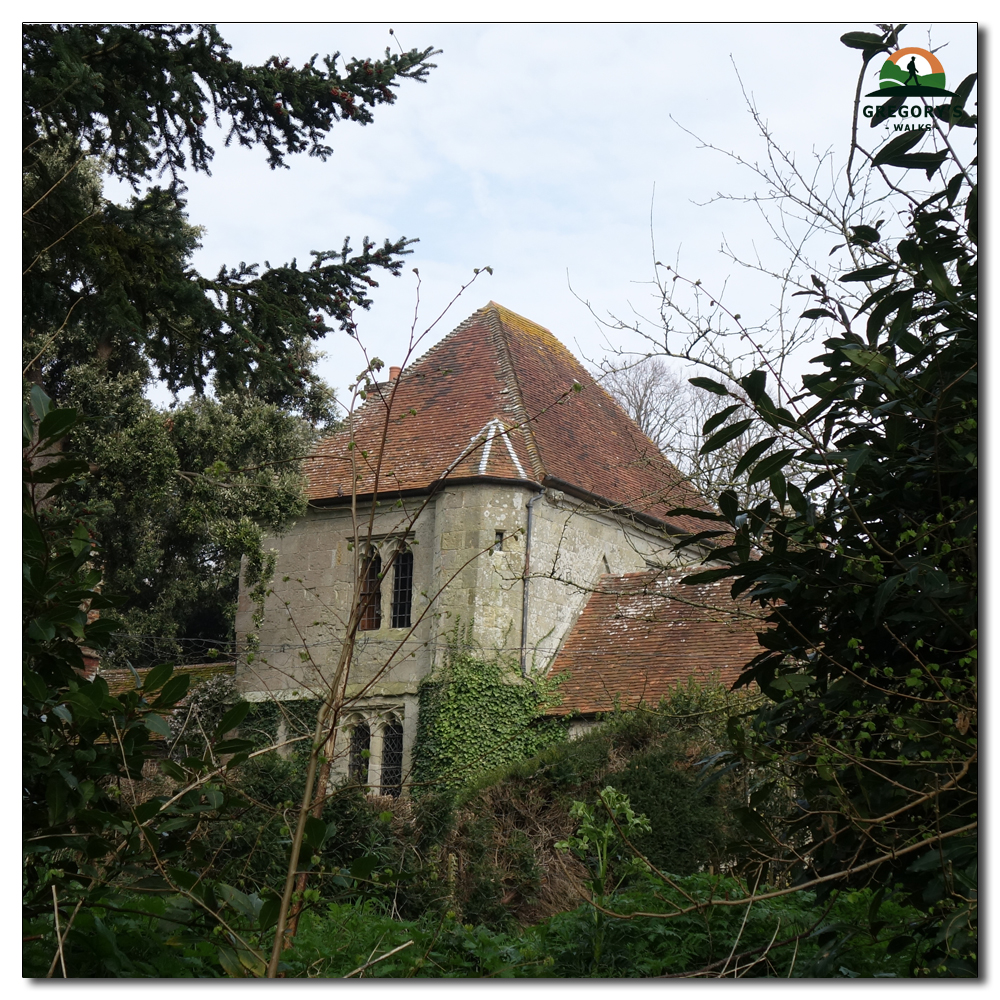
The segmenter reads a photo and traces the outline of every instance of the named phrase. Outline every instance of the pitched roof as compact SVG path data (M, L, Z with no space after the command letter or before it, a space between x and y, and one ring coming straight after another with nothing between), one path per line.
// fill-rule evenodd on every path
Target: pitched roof
M188 674L191 678L189 691L202 682L216 676L235 673L235 664L230 661L214 661L209 663L180 665L174 668L173 676ZM98 672L108 685L109 692L114 698L137 687L134 674L128 668L103 668ZM139 668L137 672L141 683L152 668ZM186 702L187 695L180 703Z
M351 496L352 477L356 476L358 495L426 490L440 481L483 477L536 482L612 507L618 507L665 522L684 534L715 526L694 516L665 517L674 506L711 509L565 346L546 329L490 301L392 381L380 387L351 418L351 426L324 439L306 465L308 498L317 500ZM348 449L353 433L356 449Z
M172 676L189 675L190 679L188 692L175 706L157 711L162 716L183 715L195 686L214 677L227 674L235 676L236 664L229 661L216 661L208 663L182 665L176 666ZM95 657L95 665L92 673L88 670L87 680L92 680L99 675L107 683L110 695L116 698L138 687L135 675L129 668L100 668ZM150 729L149 738L151 744L160 745L159 753L164 753L167 737ZM136 671L141 685L152 668L140 668Z
M692 676L701 681L716 680L730 686L738 677L743 666L762 650L755 637L760 624L729 596L729 585L725 580L702 585L685 585L680 582L686 571L653 570L639 573L602 576L582 612L565 639L550 668L550 675L569 672L559 689L561 704L549 710L553 714L608 712L614 708L617 695L623 709L635 708L642 701L654 706L679 683L684 684Z

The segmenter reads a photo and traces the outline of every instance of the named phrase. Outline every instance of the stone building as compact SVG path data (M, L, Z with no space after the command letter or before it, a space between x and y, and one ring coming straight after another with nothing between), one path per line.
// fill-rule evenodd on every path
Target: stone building
M286 533L265 543L278 551L275 580L258 633L262 655L239 669L238 682L248 699L314 697L333 681L342 644L357 605L358 642L345 689L351 704L338 737L335 772L358 768L365 748L369 785L394 794L410 766L417 729L418 684L440 664L457 629L487 654L500 650L528 671L566 670L564 709L586 715L609 709L616 698L656 700L673 682L695 673L732 679L749 656L754 636L730 614L722 588L702 593L681 586L677 569L701 561L709 551L695 543L678 556L676 542L716 525L693 514L671 514L678 507L705 511L708 507L565 346L547 330L491 301L406 369L392 369L343 430L325 439L307 465L309 509ZM242 593L236 628L241 640L252 628L253 604ZM675 634L684 652L662 659ZM691 608L711 604L712 610L693 615Z

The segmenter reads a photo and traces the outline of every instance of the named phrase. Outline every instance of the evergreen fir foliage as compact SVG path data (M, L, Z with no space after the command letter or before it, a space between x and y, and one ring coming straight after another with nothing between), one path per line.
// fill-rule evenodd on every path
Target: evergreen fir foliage
M22 375L31 406L24 416L24 861L26 973L45 976L37 951L60 955L63 975L262 975L264 940L277 917L269 866L285 849L280 821L265 831L274 851L234 858L221 849L238 831L222 826L252 807L233 782L255 744L232 734L248 710L238 703L204 734L199 754L150 763L173 733L166 717L184 696L188 679L157 663L133 689L113 698L104 679L84 680L83 646L106 660L135 653L121 631L222 638L231 627L241 559L251 585L268 574L261 535L278 530L303 508L297 460L307 454L317 431L334 420L333 394L314 371L317 342L335 331L356 335L355 310L369 308L378 274L398 275L411 241L405 237L314 252L308 266L239 263L206 277L191 266L202 232L184 212L184 170L208 171L214 153L206 138L209 119L226 130L226 141L263 149L273 169L297 152L328 158L327 133L340 122L369 123L375 106L392 103L401 80L426 78L431 50L342 63L337 55L296 68L274 57L262 66L243 66L211 25L28 24L23 27L22 68ZM196 398L164 412L144 398L157 378L173 392L193 390ZM131 184L135 193L126 204L113 204L102 193L103 174ZM143 937L186 952L172 962L169 949L139 945ZM53 908L64 938L57 949Z
M200 233L184 215L183 170L209 171L214 151L205 139L208 119L229 130L225 142L264 148L272 168L286 165L288 155L305 152L326 159L333 152L323 141L337 122L369 123L375 106L393 102L400 80L426 78L431 50L349 63L339 73L335 54L319 69L315 58L299 69L273 57L263 66L245 66L229 56L229 48L212 25L26 25L23 36L23 166L24 352L31 376L59 401L65 367L100 359L111 374L128 370L164 380L169 388L245 392L316 418L328 416L329 392L311 369L314 343L336 327L354 333L353 309L369 307L375 272L399 273L409 239L386 240L380 247L365 238L358 253L345 241L339 249L314 252L309 267L237 264L212 277L199 275L189 264ZM132 184L138 192L127 206L110 204L100 195L101 170ZM168 185L139 188L166 173Z
M264 531L278 531L303 508L296 459L308 454L317 430L335 421L333 392L315 372L316 344L336 330L356 334L355 310L369 309L378 274L398 275L410 243L406 237L314 252L308 266L235 263L212 276L197 273L191 261L202 231L186 217L184 171L209 172L214 152L207 138L211 122L225 129L225 142L263 150L272 168L286 167L293 153L329 158L328 134L337 125L370 123L376 106L393 103L402 80L423 81L432 67L430 49L344 63L337 54L296 67L274 57L261 66L243 65L212 25L27 24L23 27L22 134L23 223L22 363L26 389L37 384L60 406L75 408L82 417L69 443L87 458L95 475L79 481L64 499L94 513L103 545L105 586L122 597L120 611L130 632L230 639L241 557L252 579L267 571L261 541ZM194 390L196 399L165 414L143 398L155 379L173 391ZM124 205L103 196L102 174L131 184L136 194Z

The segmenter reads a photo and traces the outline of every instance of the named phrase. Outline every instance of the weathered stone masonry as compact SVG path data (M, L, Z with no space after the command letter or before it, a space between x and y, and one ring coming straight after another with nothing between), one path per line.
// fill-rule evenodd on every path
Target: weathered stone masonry
M350 703L337 740L334 776L343 777L359 755L366 748L367 780L375 791L397 764L390 760L402 731L402 771L409 772L416 737L419 683L442 663L449 639L460 626L487 656L499 650L529 670L547 672L604 580L647 571L660 573L701 560L707 550L697 545L678 558L676 540L713 525L692 514L673 516L673 508L706 509L707 505L552 333L491 302L371 396L346 429L322 441L306 468L310 508L283 536L264 542L278 554L274 582L258 635L262 654L238 670L238 683L248 699L321 697L335 671L359 577L369 580L367 557L381 558L381 623L359 632L346 692ZM402 545L412 554L412 592L402 589L390 559ZM237 621L238 638L254 631L252 602L241 592ZM406 593L411 628L393 627L391 612L400 593ZM617 670L604 654L600 685L610 703ZM570 664L587 690L588 656L577 641L578 658ZM351 492L355 493L360 546L356 547ZM525 580L528 520L531 524L529 571ZM370 540L367 524L375 501Z

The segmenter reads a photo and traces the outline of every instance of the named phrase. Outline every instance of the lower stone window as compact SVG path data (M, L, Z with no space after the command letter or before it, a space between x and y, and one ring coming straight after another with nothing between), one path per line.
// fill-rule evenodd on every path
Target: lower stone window
M381 761L381 791L383 795L399 796L402 789L403 746L403 727L401 722L391 717L387 721L383 730L383 735Z
M369 724L365 721L359 721L352 728L350 738L349 761L348 771L350 780L362 783L367 782L371 740L371 732Z
M399 709L380 710L371 709L366 712L367 719L359 712L346 721L343 732L347 742L347 772L349 781L365 786L368 794L379 794L398 797L403 791L403 754L404 728Z

